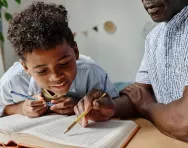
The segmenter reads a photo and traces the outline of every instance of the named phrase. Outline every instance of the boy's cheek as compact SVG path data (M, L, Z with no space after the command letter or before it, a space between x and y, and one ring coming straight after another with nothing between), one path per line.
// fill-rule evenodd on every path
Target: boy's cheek
M33 77L38 85L42 88L45 89L49 89L48 80L47 78L42 78L42 76L40 77L36 76L38 77L34 76Z

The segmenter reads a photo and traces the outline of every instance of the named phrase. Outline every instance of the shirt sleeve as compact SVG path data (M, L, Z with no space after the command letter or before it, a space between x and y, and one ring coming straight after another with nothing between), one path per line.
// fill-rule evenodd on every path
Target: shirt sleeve
M21 102L25 100L25 98L15 95L13 95L9 92L12 90L23 94L27 94L28 90L29 81L30 77L26 74L22 75L15 76L11 78L3 77L0 81L0 116L2 116L4 111L4 108L8 105L17 103Z
M94 63L95 62L91 57L80 54L79 57L78 61L79 60L80 60Z
M92 71L90 71L89 78L89 83L90 81L88 88L88 92L92 90L93 89L99 89L107 93L113 98L117 98L119 95L119 94L115 87L109 78L108 74L105 71L101 70L100 72Z
M185 71L187 72L186 75L185 82L185 86L188 86L188 70L187 67Z
M147 62L146 53L144 53L143 59L142 59L140 68L139 69L136 76L136 82L146 84L151 84L148 73L148 67Z
M5 83L4 83L0 85L0 116L2 116L4 111L5 106L11 104L13 104L13 100L11 94L8 92L11 90L11 86L9 82Z

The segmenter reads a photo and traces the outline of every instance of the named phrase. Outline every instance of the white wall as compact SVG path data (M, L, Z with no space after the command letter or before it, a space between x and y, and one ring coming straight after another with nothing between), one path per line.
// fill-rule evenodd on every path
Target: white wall
M2 50L0 47L0 78L2 76L5 71L3 59ZM1 47L1 43L0 41L0 45Z
M145 11L142 5L141 1L135 0L44 0L48 2L53 2L65 5L69 13L70 19L70 26L73 32L78 32L78 34L75 38L77 42L79 47L80 53L90 56L108 72L113 82L122 81L134 81L136 73L138 69L143 55L144 49L144 42L145 34L143 30L146 30L146 25L150 31L152 25L152 21L148 15ZM5 67L8 68L16 59L12 48L6 41L4 55L5 53ZM22 6L17 5L13 0L9 0L9 10L11 13L19 11L33 1L31 0L23 0ZM117 30L115 34L110 35L104 31L103 26L104 22L109 20L112 21L117 25ZM97 24L99 28L98 34L91 28ZM87 38L81 32L85 30L89 30ZM3 28L4 26L4 32L6 35L7 24L4 20Z

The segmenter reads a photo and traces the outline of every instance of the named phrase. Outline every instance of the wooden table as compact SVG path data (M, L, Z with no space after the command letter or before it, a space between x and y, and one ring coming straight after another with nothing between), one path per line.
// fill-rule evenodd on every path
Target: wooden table
M127 146L126 148L188 148L188 143L183 142L178 140L173 139L166 136L159 132L159 131L152 123L147 120L140 118L135 120L134 120L137 124L141 126L140 130L137 133L130 142Z
M133 120L142 127L140 129L127 146L126 148L188 148L188 143L183 142L178 140L173 139L166 136L159 132L154 125L150 122L144 119L141 118ZM10 146L6 148L16 148L16 146ZM1 145L0 148L3 148Z

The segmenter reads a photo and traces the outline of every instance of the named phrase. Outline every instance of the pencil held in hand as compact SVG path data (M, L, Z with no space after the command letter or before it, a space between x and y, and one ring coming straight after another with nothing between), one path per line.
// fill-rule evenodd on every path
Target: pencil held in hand
M90 110L86 111L83 112L71 125L65 130L64 135L66 133L76 125L80 120L92 110L92 107ZM99 99L103 98L106 94L107 93L103 93L101 97Z
M10 93L18 96L32 100L36 100L36 99L30 96L19 93L18 93L14 91L10 91ZM54 105L50 102L46 102L47 106L51 107L52 106Z

